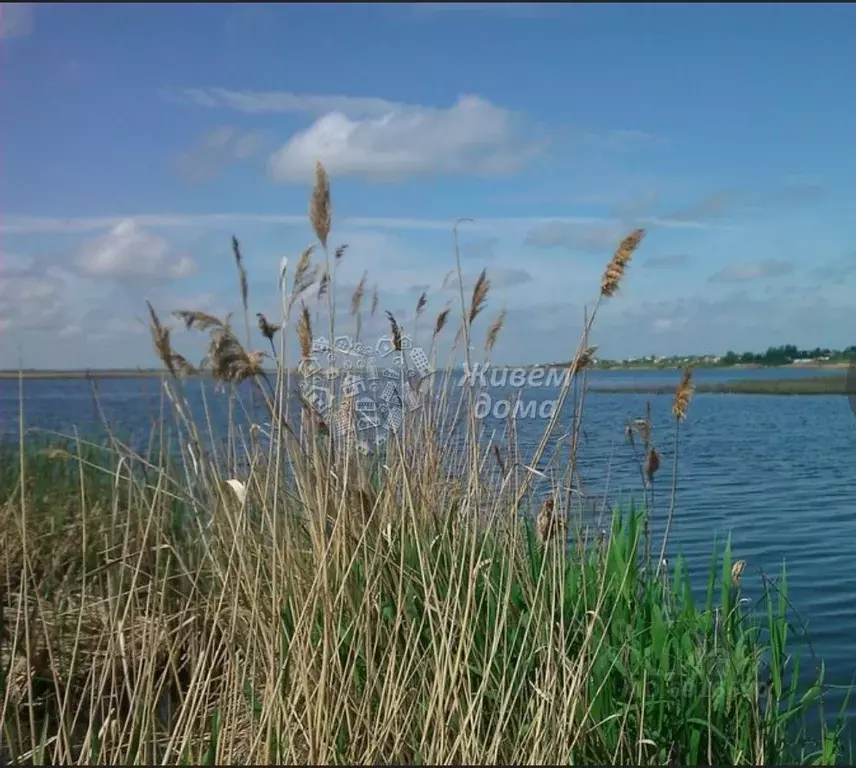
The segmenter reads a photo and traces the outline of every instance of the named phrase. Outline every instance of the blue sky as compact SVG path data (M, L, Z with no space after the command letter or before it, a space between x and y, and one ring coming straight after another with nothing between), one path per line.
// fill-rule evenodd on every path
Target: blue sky
M334 209L333 242L350 244L337 276L341 329L348 331L347 300L362 274L409 331L420 291L429 292L423 327L458 294L442 282L454 264L451 226L458 216L476 220L460 229L465 286L485 266L494 285L482 326L504 307L508 316L493 357L514 364L567 358L574 351L584 310L596 300L601 270L623 234L640 225L648 230L619 295L602 307L592 339L603 357L758 349L774 344L853 345L856 98L855 6L849 5L462 5L2 5L0 23L0 367L95 367L155 364L144 324L146 298L164 315L183 307L223 313L238 309L229 237L239 236L249 271L251 310L278 316L277 276L282 255L295 261L313 238L305 215L314 162L321 158L331 174ZM192 358L201 353L201 339L180 332L175 344ZM363 336L382 333L380 316L363 320Z

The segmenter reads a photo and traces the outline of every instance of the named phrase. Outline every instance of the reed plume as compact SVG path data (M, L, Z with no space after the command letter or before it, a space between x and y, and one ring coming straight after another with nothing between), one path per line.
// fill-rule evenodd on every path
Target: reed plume
M297 334L301 353L301 357L304 361L309 359L311 355L312 341L312 328L310 314L307 306L303 303L299 320L297 326Z
M487 276L487 270L484 269L479 276L474 286L472 296L469 313L469 324L471 325L482 310L484 309L491 284Z
M551 540L558 539L563 533L565 528L563 519L558 516L555 512L555 503L552 498L548 498L543 503L536 521L536 529L538 537L542 544L548 544Z
M351 297L351 315L356 316L359 314L361 305L365 292L365 288L367 273L364 272Z
M645 229L637 229L622 240L607 267L601 280L601 296L610 297L614 295L619 287L632 256L634 252L641 242L645 235Z
M328 176L320 160L316 164L315 183L311 194L309 210L310 222L321 245L326 249L332 222L332 209Z
M660 455L655 448L651 448L648 452L646 460L645 472L649 486L653 482L654 476L660 467L661 463Z
M370 314L373 316L375 315L379 302L379 297L377 285L375 285L373 289Z
M571 367L572 376L589 367L590 367L594 360L594 356L598 346L590 346L583 351Z
M423 291L420 296L417 302L415 314L417 318L421 315L424 310L427 303L427 293Z
M680 421L685 420L688 408L694 389L692 377L692 370L689 368L685 368L682 373L681 381L676 390L672 411L675 418Z
M212 377L218 381L236 383L261 374L263 370L263 359L268 356L266 352L248 350L243 346L229 326L215 328L211 333L209 346L203 365L207 363L211 366Z
M235 261L239 274L239 280L242 303L245 313L248 308L248 284L247 273L243 263L242 255L239 243L236 236L232 235L232 248Z
M392 313L386 310L386 314L389 320L392 332L394 349L400 353L402 350L402 334L401 329Z
M185 357L173 350L171 346L171 328L163 325L150 302L146 301L150 316L150 330L154 348L158 356L172 376L176 378L196 374L198 370L188 362Z
M173 312L173 315L184 322L186 329L190 330L194 328L203 331L216 327L220 327L224 325L223 321L213 315L199 311L189 310L179 310Z
M739 588L741 578L747 564L745 560L737 560L733 565L731 571L731 576L732 586L735 588Z
M343 257L345 253L348 248L348 244L341 244L335 249L334 254L335 261L338 263Z
M498 336L505 322L506 311L503 307L489 327L487 332L485 344L485 353L489 354L494 347Z
M446 325L451 308L447 307L440 312L437 316L432 336L435 338L442 330Z

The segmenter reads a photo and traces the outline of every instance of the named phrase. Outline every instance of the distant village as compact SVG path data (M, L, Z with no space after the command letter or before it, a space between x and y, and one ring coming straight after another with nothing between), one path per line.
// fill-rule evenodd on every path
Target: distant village
M741 353L730 351L723 355L709 354L705 355L663 356L651 355L615 360L599 359L592 362L596 368L639 368L657 367L661 368L684 367L774 366L795 365L830 365L847 363L856 360L856 346L851 346L841 350L818 348L810 350L801 349L793 345L784 345L776 347L771 347L762 353L745 352Z

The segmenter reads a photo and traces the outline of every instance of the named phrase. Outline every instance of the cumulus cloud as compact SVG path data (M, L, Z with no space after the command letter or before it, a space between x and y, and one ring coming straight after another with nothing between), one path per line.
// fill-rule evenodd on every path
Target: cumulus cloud
M116 224L109 232L84 245L76 260L76 264L84 273L95 277L169 279L186 277L194 273L196 265L190 257L176 252L163 237L146 232L133 219L125 219Z
M14 3L2 2L0 6L0 39L4 39L29 36L32 32L34 24L34 9L32 3Z
M232 126L224 126L204 134L194 146L173 158L171 164L176 172L191 181L200 181L213 178L219 174L223 167L232 162L248 159L259 151L263 142L262 134L255 132L243 132Z
M715 273L708 278L709 283L726 283L747 282L762 279L783 277L794 272L794 266L792 262L774 259L758 260L734 264Z
M393 182L416 176L440 173L451 174L467 172L489 175L511 173L545 148L545 143L523 140L518 118L509 111L479 97L465 95L449 108L396 105L376 116L352 117L341 111L332 111L322 116L307 129L296 134L269 158L269 172L275 180L289 182L311 182L316 160L321 158L332 176L359 176L376 182Z

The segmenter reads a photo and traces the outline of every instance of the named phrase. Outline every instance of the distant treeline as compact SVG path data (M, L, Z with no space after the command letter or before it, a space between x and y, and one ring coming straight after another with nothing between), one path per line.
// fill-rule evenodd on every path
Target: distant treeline
M842 350L837 350L818 347L812 350L802 349L792 344L770 347L763 353L757 353L749 352L739 353L729 350L719 361L721 365L752 364L775 366L786 365L801 360L831 361L829 362L856 360L856 346L850 346Z

